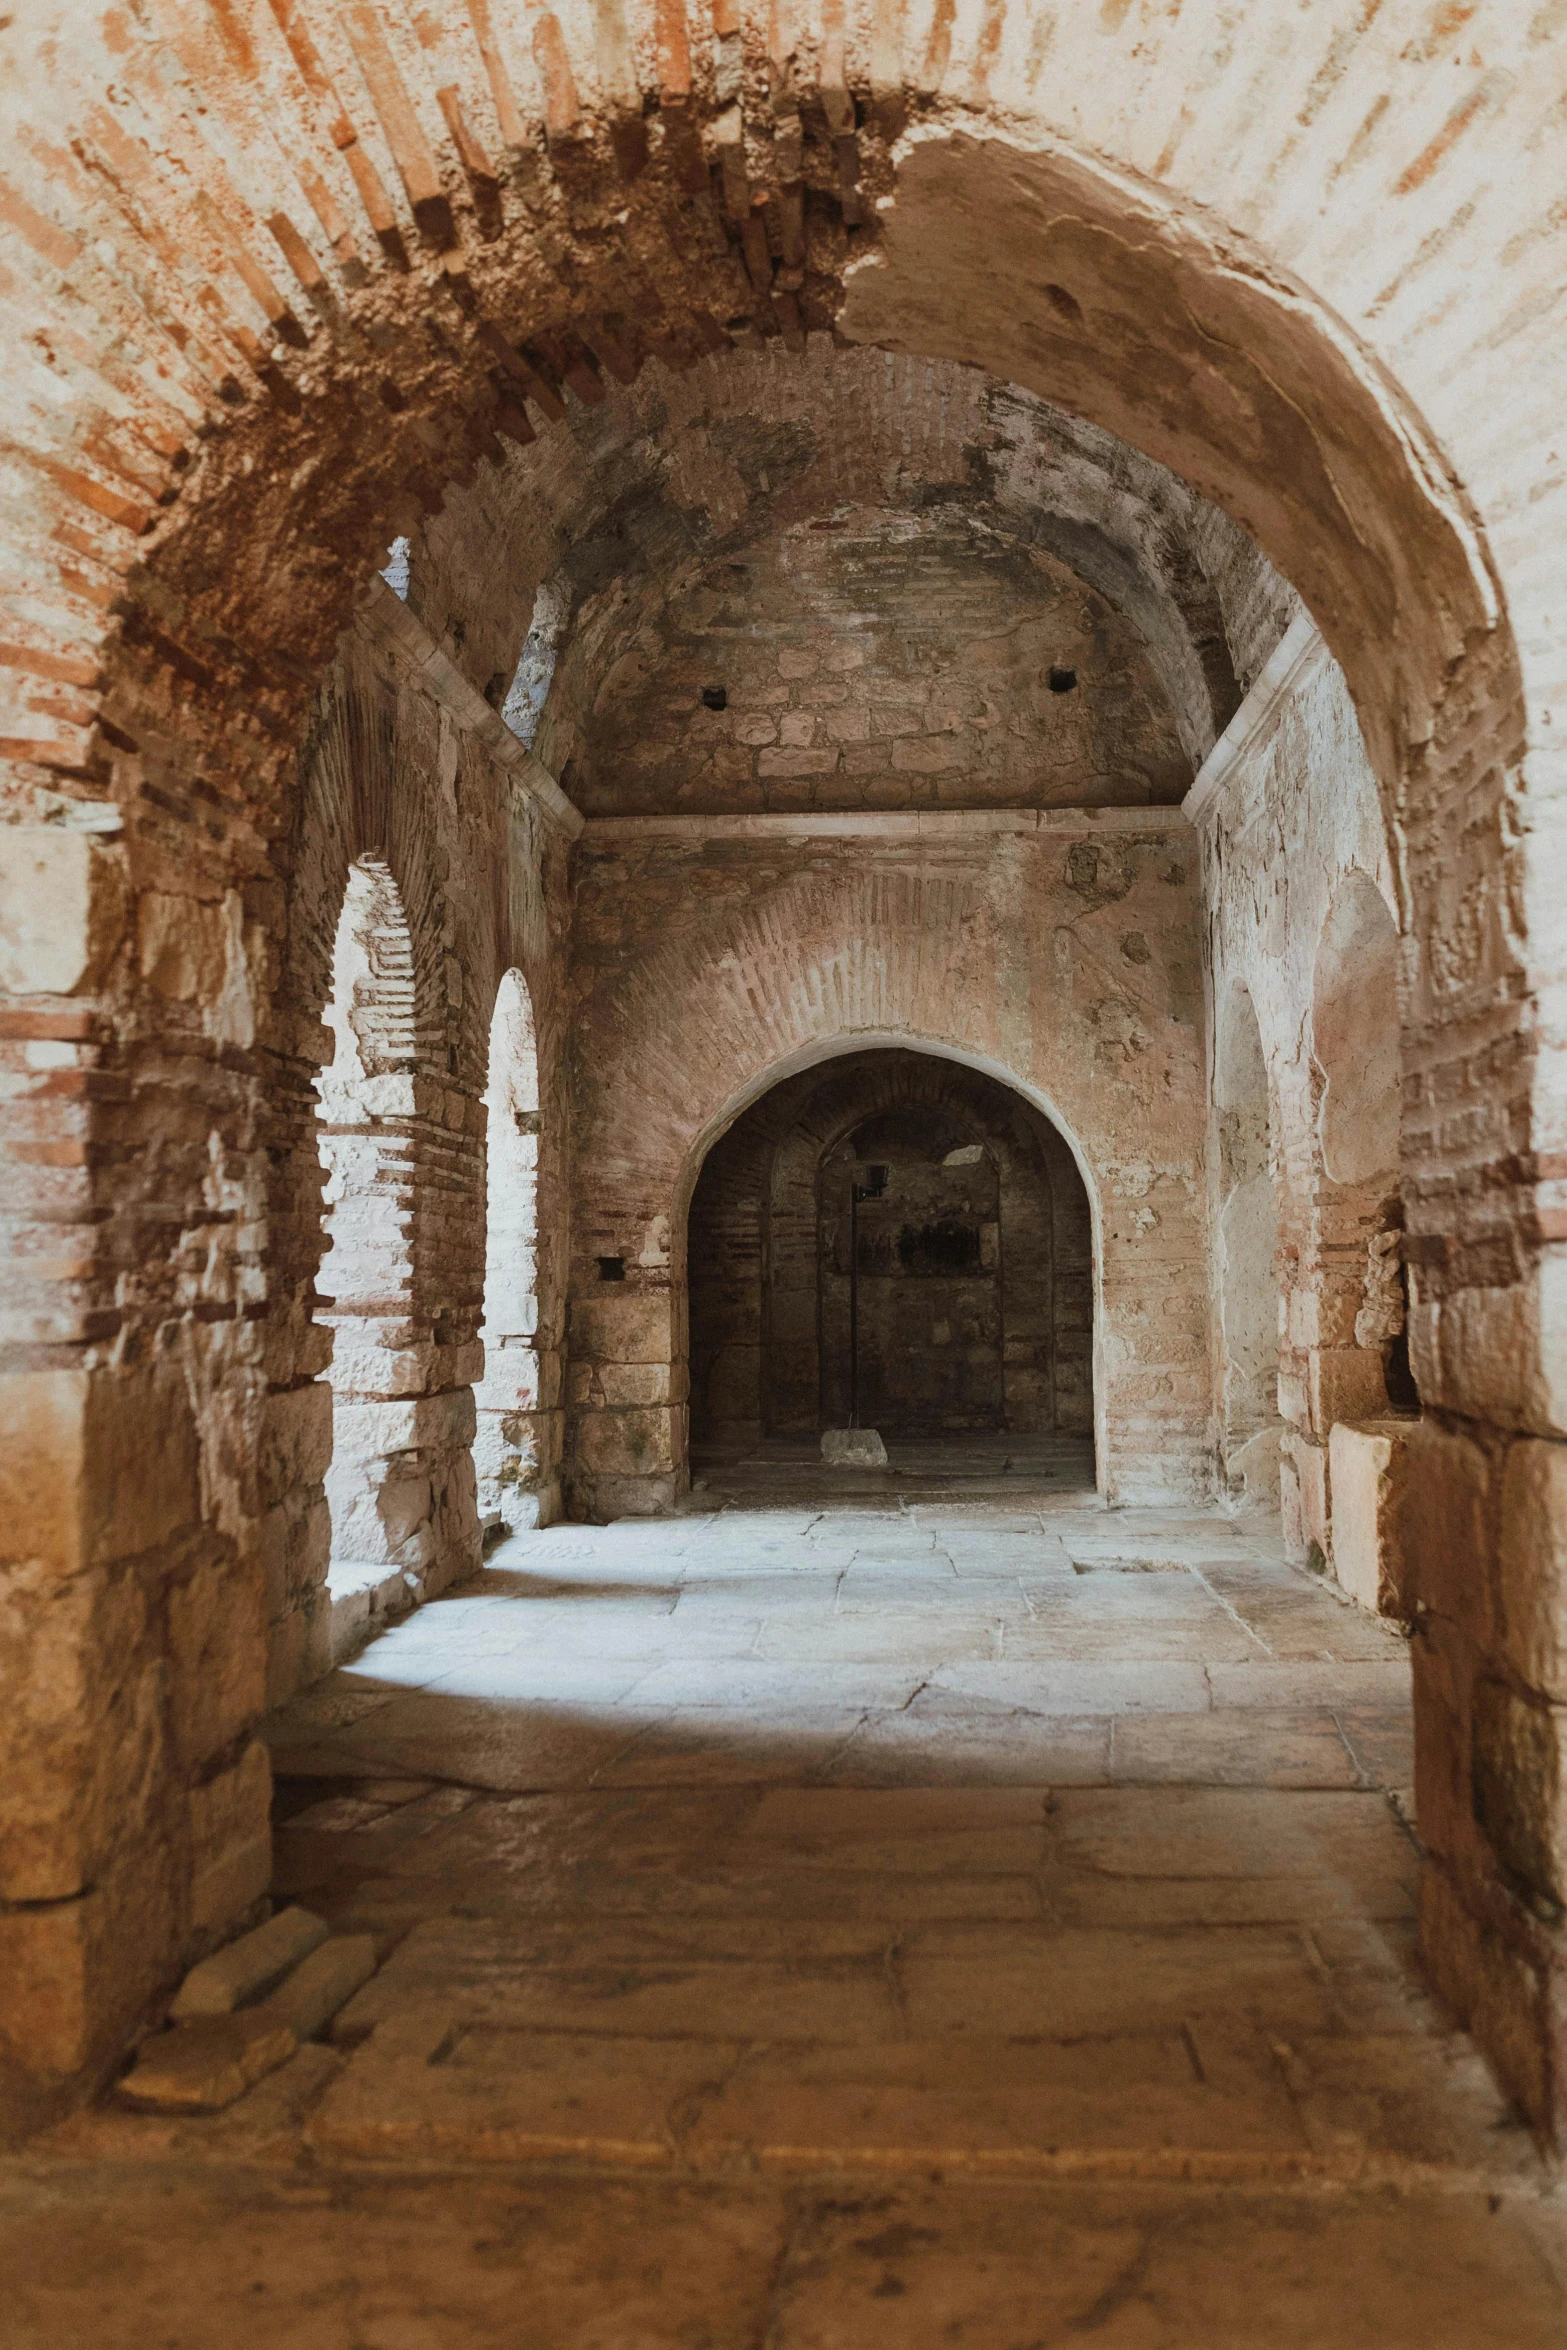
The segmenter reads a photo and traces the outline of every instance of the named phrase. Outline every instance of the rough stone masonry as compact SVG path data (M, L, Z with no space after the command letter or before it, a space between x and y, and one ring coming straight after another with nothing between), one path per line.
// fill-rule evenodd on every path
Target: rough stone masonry
M774 1085L844 1051L926 1051L1010 1088L1072 1156L1091 1208L1095 1472L1106 1504L1164 1493L1281 1515L1289 1544L1412 1626L1425 1965L1543 2134L1567 2133L1567 1122L1561 681L1562 22L1552 5L1150 11L1125 0L494 5L26 4L0 25L4 354L1 943L5 1250L3 1843L0 1930L5 2095L18 2132L108 2080L187 1971L270 1898L265 1708L331 1663L335 1598L391 1613L479 1566L482 1514L667 1510L688 1478L688 1208L707 1153ZM498 1119L533 1146L530 1310L503 1301L485 1230ZM491 1081L493 1008L511 973L528 997L532 1089Z

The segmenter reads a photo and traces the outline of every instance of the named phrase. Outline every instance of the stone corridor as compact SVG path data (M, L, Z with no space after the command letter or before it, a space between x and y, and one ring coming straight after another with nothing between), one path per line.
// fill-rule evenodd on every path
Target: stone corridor
M277 1789L277 1894L375 1942L381 1966L331 2028L225 2114L189 2120L107 2106L57 2125L4 2180L0 2265L17 2281L6 2350L205 2345L215 2306L237 2350L453 2350L499 2342L668 2350L1018 2350L1085 2337L1111 2345L1558 2344L1567 2325L1567 2220L1525 2130L1417 1977L1406 1644L1285 1559L1266 1522L1103 1507L1069 1481L1072 1462L957 1448L838 1481L773 1452L720 1463L676 1519L512 1535L473 1580L421 1609L269 1721Z
M1567 476L1567 0L16 0L0 23L0 2350L1324 2350L1525 2350L1567 2343Z

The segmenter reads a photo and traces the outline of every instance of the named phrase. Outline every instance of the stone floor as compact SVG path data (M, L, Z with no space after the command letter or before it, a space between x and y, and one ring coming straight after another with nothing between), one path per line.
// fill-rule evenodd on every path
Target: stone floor
M1025 2350L1089 2337L1117 2350L1173 2345L1559 2346L1567 2336L1567 2205L1469 2047L1424 1996L1414 1965L1407 1664L1400 1640L1285 1564L1270 1539L1222 1517L1103 1511L1055 1465L975 1463L922 1485L893 1465L851 1485L795 1463L769 1500L755 1463L718 1463L681 1519L513 1537L469 1587L420 1611L274 1720L281 1892L378 1941L384 1961L332 2030L221 2117L175 2121L106 2105L55 2130L0 2174L3 2350L208 2350L459 2350L499 2343L605 2350Z

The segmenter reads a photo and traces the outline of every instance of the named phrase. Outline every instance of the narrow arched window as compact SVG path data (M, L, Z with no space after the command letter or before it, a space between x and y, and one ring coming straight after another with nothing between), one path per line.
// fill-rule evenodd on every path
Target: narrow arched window
M546 699L552 682L569 608L569 594L563 584L544 582L538 589L529 631L502 709L503 720L517 737L531 747L536 739Z
M476 1441L480 1515L489 1533L537 1524L541 1462L537 1431L539 1405L537 1188L540 1127L537 1048L530 997L522 973L511 969L501 980L492 1021L487 1091L487 1207L484 1323L485 1369L477 1394L478 1430Z

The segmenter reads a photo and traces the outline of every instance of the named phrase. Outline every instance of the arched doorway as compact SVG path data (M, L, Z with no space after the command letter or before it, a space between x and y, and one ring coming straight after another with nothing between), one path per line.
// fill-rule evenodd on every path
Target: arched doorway
M332 1531L328 1587L334 1606L334 1648L340 1650L349 1617L396 1610L404 1577L427 1563L430 1487L401 1447L388 1448L384 1406L407 1386L402 1358L412 1337L416 1029L413 953L401 895L385 861L365 856L350 869L334 943L331 997L324 1016L334 1040L333 1058L320 1077L319 1144L326 1179L324 1197L327 1244L319 1278L323 1320L332 1328L333 1453L326 1484Z
M944 1057L897 1047L847 1054L784 1079L742 1113L706 1157L692 1195L688 1232L692 1457L773 1441L813 1447L822 1430L857 1420L922 1453L989 1440L998 1460L1056 1445L1062 1470L1092 1481L1093 1250L1088 1196L1066 1142L1038 1109L995 1079Z
M1332 899L1314 963L1312 1010L1313 1091L1316 1099L1317 1178L1313 1240L1318 1290L1318 1346L1312 1381L1322 1439L1333 1422L1419 1408L1409 1364L1402 1245L1404 1219L1400 1185L1400 1050L1397 927L1383 897L1367 874L1350 873Z
M514 968L502 977L491 1025L487 1088L486 1239L482 1377L476 1389L477 1427L475 1446L480 1516L487 1534L538 1523L540 1460L535 1420L540 1398L538 1335L538 1173L540 1122L537 1043L531 1001L524 976Z
M432 1204L426 1171L445 1141L427 1106L433 1049L421 1032L415 951L403 895L384 856L360 856L349 871L333 946L331 992L323 1015L335 1048L318 1081L318 1144L323 1171L326 1248L319 1276L317 1318L331 1329L332 1454L324 1483L332 1528L328 1582L331 1654L340 1660L380 1621L400 1613L476 1560L472 1423L466 1394L439 1386L445 1325L420 1258L440 1256L440 1234L428 1235Z
M1221 1359L1219 1371L1222 1458L1225 1481L1232 1495L1276 1504L1279 1490L1279 1413L1278 1409L1279 1295L1276 1267L1279 1227L1272 1166L1272 1129L1267 1071L1256 1010L1250 994L1238 984L1229 989L1219 1014L1214 1055L1214 1101L1218 1119L1219 1205L1215 1243Z

